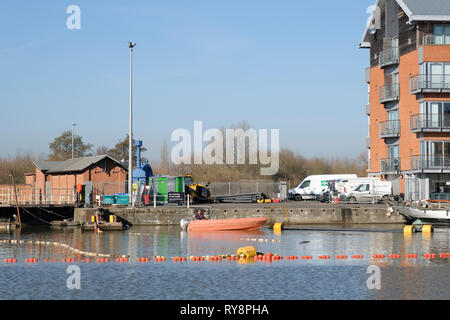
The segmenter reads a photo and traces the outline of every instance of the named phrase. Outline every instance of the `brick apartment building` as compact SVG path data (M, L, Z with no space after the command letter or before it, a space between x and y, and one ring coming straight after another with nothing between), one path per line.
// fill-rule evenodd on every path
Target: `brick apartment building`
M407 200L450 200L450 0L377 0L359 47L370 49L370 67L366 69L366 81L369 85L369 100L366 106L366 113L369 117L369 134L366 144L369 151L369 176L379 176L393 183L394 194L404 194Z

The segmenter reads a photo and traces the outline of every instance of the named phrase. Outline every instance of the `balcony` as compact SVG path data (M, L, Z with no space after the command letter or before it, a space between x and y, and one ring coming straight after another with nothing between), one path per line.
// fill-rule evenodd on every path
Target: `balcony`
M423 172L437 173L450 172L450 155L418 155L416 156L411 156L411 170Z
M411 94L424 93L450 93L450 74L438 74L428 75L421 74L410 77L410 86Z
M365 82L368 84L370 84L370 67L367 67L365 70Z
M369 116L370 116L370 104L366 104L365 111L366 115Z
M380 103L384 103L392 101L397 101L399 100L400 88L399 84L391 84L393 85L389 85L380 87Z
M366 137L366 148L369 149L370 149L371 145L370 147L370 137Z
M450 132L450 115L434 114L419 114L415 115L412 115L410 119L410 127L411 131L416 133L421 132Z
M398 64L399 62L399 47L395 47L393 48L386 49L381 52L379 56L379 64L380 68L386 67L391 65Z
M400 136L400 121L398 120L392 120L388 121L382 122L380 124L380 138L384 139L387 138L396 138Z
M443 36L436 36L432 34L426 34L425 36L424 34L422 45L450 45L450 43L448 43L448 40L446 41Z
M389 158L385 159L381 159L380 166L380 170L381 174L396 174L400 173L400 158Z

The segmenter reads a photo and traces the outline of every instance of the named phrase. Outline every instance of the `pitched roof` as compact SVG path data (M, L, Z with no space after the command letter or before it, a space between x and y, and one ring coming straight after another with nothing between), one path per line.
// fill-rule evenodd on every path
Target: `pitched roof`
M397 0L397 2L400 6L403 9L410 19L410 21L450 21L450 1L448 0Z
M450 0L395 0L408 17L410 22L417 21L450 21ZM369 25L367 25L359 46L361 48L370 48ZM376 0L375 8L379 6L387 0ZM369 21L373 21L375 17L373 12Z
M36 167L40 170L49 173L79 172L100 161L106 158L108 158L115 162L119 165L126 170L122 163L114 159L108 155L99 155L97 156L91 156L79 158L70 159L63 161L41 161L43 160L33 162Z

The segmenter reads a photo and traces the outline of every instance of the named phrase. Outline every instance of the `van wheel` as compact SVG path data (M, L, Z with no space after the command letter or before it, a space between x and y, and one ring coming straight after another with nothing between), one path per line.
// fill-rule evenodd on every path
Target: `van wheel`
M302 201L303 200L301 195L295 195L294 198L295 201Z

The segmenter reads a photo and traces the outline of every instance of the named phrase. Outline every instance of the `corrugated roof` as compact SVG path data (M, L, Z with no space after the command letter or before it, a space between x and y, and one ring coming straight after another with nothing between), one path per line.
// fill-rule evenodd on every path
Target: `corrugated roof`
M39 160L35 160L37 161L33 161L33 163L36 167L42 171L47 171L51 169L61 163L63 161L53 161Z
M405 13L408 17L410 22L415 21L450 21L450 0L395 0ZM359 45L360 48L370 48L370 39L368 29L367 25L361 41ZM376 0L376 6L384 5L385 0ZM369 18L371 22L374 17L373 15Z
M108 155L100 155L96 156L91 156L79 158L70 159L63 161L34 161L35 166L39 168L41 171L45 171L49 173L78 172L83 170L96 163L106 158L108 158L117 163L125 169L121 163Z
M417 17L422 17L441 16L446 16L450 17L450 0L397 0L398 3L407 14L411 20L418 20Z

